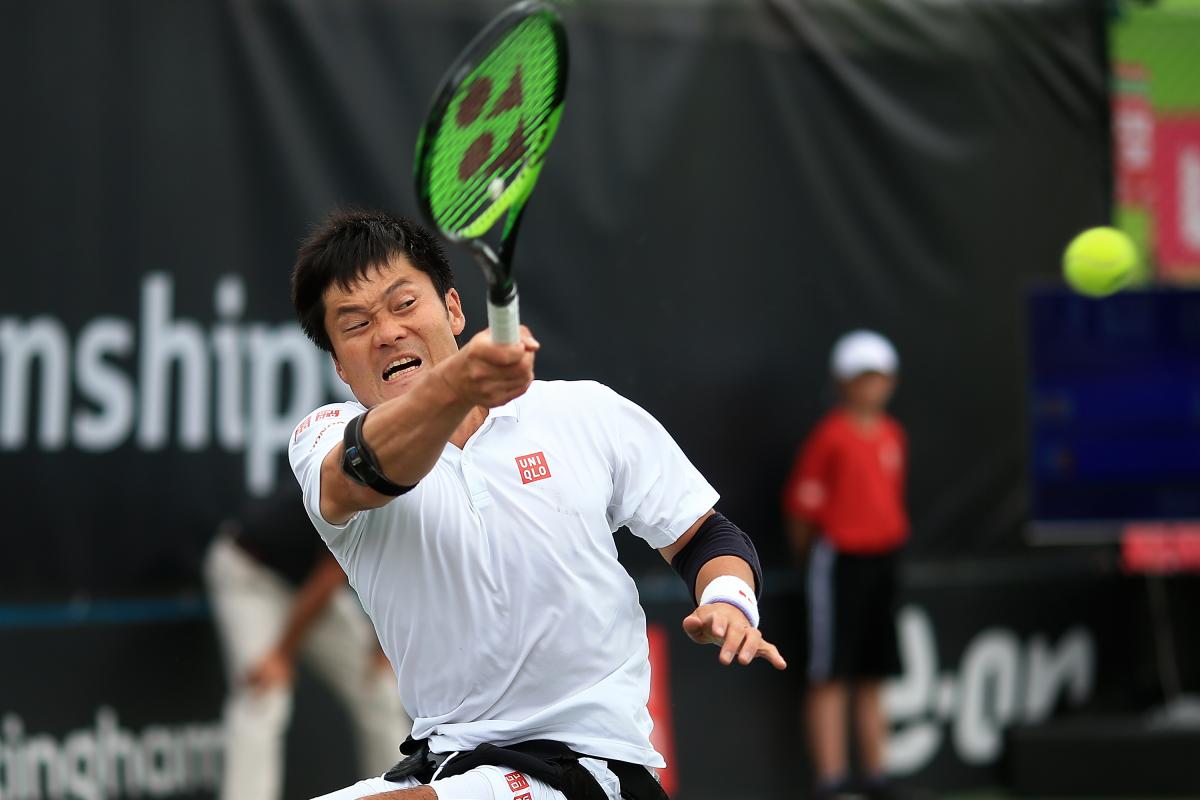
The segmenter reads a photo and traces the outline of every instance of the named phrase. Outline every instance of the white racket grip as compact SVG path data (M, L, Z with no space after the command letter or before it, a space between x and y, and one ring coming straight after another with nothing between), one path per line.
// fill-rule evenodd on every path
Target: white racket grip
M519 342L519 322L518 297L514 294L511 302L503 306L494 305L489 299L487 304L488 312L488 321L493 341L498 344L513 344Z

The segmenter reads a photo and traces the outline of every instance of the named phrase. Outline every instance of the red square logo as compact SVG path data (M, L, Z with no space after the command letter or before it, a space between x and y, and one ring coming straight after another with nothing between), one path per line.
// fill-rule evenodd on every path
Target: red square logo
M523 794L514 796L513 800L532 800L532 793L525 793Z
M552 477L544 454L540 452L533 453L515 458L522 483L526 484Z
M504 775L510 789L514 793L523 789L529 788L528 782L525 776L520 772L514 772Z

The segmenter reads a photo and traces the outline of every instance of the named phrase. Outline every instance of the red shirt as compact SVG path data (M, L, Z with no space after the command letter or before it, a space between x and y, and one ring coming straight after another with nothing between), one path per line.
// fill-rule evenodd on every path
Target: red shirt
M906 457L906 440L902 427L892 418L884 414L875 430L865 431L845 412L839 409L830 413L818 423L800 450L784 491L783 502L785 515L810 520L819 527L837 551L861 554L877 554L897 549L908 537L909 523L903 500Z

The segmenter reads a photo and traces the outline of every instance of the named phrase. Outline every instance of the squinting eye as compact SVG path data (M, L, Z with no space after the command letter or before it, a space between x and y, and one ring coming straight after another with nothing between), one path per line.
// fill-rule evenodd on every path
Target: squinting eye
M362 328L366 325L366 321L361 321L350 325L343 330L346 332L351 332L358 329Z
M412 306L416 302L414 298L410 298L398 304L396 309L397 311L406 309Z

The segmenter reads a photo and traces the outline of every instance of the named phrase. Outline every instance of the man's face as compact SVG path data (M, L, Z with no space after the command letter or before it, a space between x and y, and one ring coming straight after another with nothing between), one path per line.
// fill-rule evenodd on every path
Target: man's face
M866 372L843 383L843 391L847 404L859 411L874 413L882 411L886 406L895 390L896 382L895 376L874 372Z
M365 406L372 407L388 399L402 395L431 367L454 354L458 349L455 337L464 330L465 322L458 293L452 288L443 299L436 290L429 276L397 255L387 264L371 270L347 291L332 284L324 294L325 315L324 324L333 346L335 368L339 376Z

